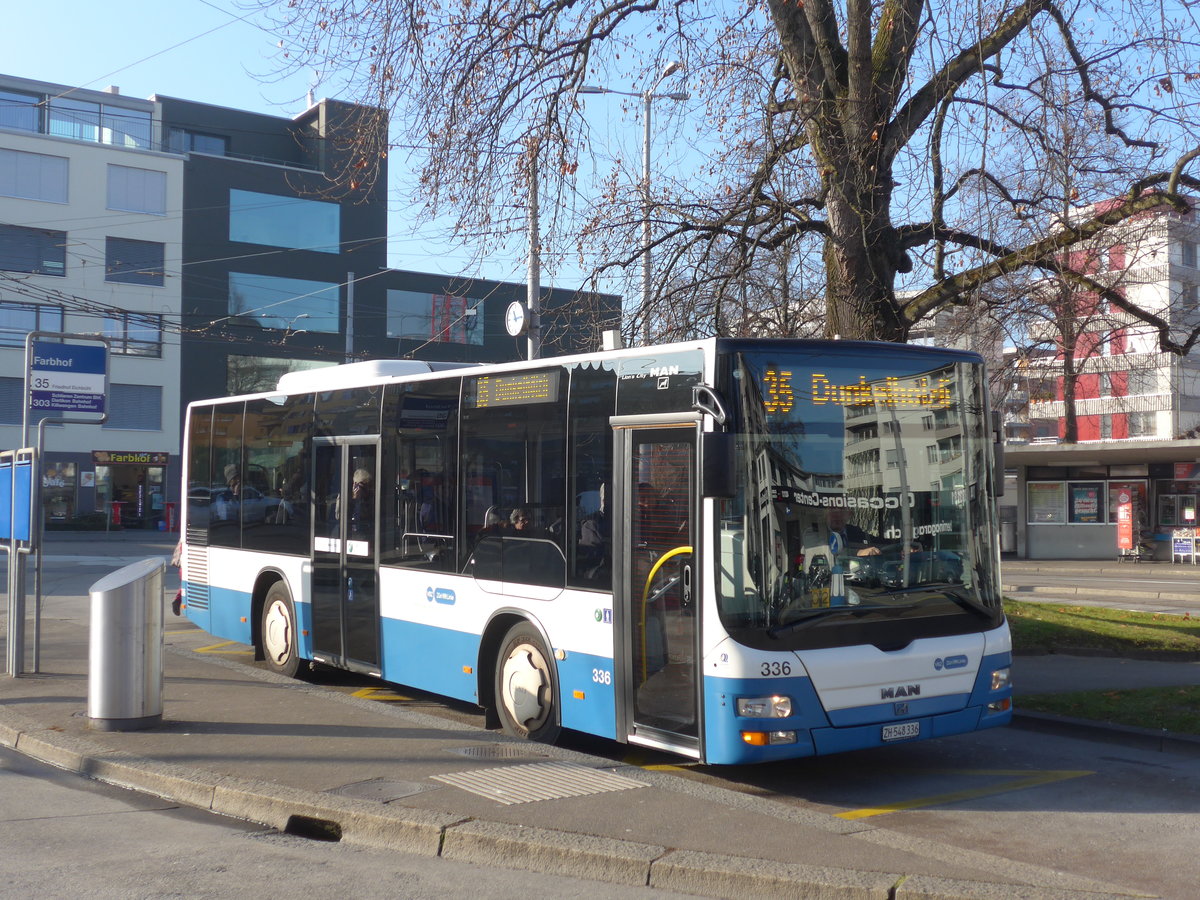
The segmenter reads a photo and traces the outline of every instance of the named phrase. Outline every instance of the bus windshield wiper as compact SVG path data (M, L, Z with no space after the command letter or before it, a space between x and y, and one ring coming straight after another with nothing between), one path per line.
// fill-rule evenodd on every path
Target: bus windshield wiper
M995 610L978 601L963 590L963 586L959 584L942 582L913 585L909 587L896 589L887 591L890 596L906 595L921 592L926 592L944 597L952 601L964 609L991 620L995 615Z
M817 620L826 618L832 614L839 613L854 616L875 612L894 612L907 610L915 608L916 604L889 605L854 605L823 607L804 610L799 611L798 616L790 621L772 627L767 630L768 637L776 639L804 627Z

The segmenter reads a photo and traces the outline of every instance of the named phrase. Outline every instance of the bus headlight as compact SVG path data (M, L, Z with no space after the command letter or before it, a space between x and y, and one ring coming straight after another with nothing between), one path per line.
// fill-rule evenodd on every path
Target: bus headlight
M764 718L784 718L792 715L792 701L790 697L775 695L777 696L742 698L738 698L736 702L737 715L741 717Z
M1006 667L1005 668L994 670L991 676L991 690L994 691L1000 690L1008 687L1010 683L1010 668Z

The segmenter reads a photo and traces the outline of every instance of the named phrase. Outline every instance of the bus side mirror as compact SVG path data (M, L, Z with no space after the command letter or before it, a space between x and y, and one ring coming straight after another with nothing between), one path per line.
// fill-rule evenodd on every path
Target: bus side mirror
M705 497L730 498L736 495L736 487L734 475L734 434L726 432L702 432L700 436L701 464L701 495Z

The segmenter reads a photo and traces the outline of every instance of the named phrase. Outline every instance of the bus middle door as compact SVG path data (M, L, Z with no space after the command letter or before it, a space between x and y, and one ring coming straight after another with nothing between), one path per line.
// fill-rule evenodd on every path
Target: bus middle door
M615 516L614 553L614 584L620 641L618 669L623 676L618 698L622 730L629 742L660 747L693 756L699 753L698 593L695 495L696 489L697 428L695 424L638 423L638 427L623 427L614 420L619 497L625 514Z
M377 583L378 511L378 444L376 438L348 437L314 437L312 581L313 657L319 661L373 675L380 675L379 624L379 601Z

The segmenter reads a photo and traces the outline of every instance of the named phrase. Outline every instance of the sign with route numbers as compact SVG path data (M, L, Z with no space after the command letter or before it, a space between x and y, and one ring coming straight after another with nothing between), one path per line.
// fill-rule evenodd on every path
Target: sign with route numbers
M105 412L107 348L101 345L75 345L36 340L31 347L29 408L37 413L56 414L85 412L100 413Z

